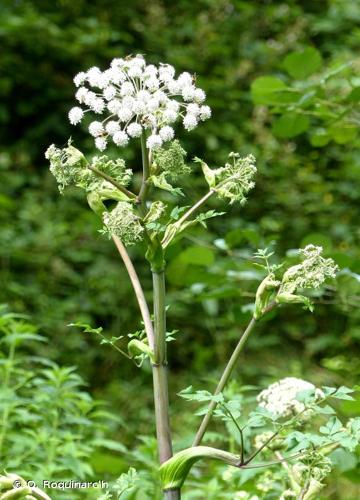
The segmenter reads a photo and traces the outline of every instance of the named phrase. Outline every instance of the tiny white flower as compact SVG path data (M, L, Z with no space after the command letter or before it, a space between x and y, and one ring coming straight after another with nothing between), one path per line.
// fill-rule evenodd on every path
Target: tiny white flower
M86 102L86 97L89 91L84 87L80 87L76 93L75 96L76 99L82 104Z
M89 106L95 113L100 114L104 111L105 107L105 101L100 98L96 98L95 100L94 98Z
M158 72L156 66L152 65L147 65L144 71L144 75L149 77L156 76Z
M195 87L192 85L187 85L183 87L182 92L182 96L185 102L188 102L193 100L195 96L195 91L196 93Z
M99 83L101 80L102 74L99 68L97 67L93 67L88 70L86 75L87 77L87 79L91 86L95 87L99 87Z
M100 150L100 151L104 151L106 148L107 142L106 138L102 137L97 137L95 140L95 144L96 148Z
M110 68L117 68L115 69L122 68L125 66L125 60L122 58L114 58L111 62L110 66L112 67Z
M166 109L163 114L165 123L172 123L176 121L178 117L178 116L177 112L170 109Z
M200 108L198 104L194 103L190 103L187 107L186 109L188 114L192 114L196 116L200 114Z
M133 104L133 112L136 114L141 115L145 114L147 109L146 106L146 102L140 99L135 99L134 103Z
M145 86L151 91L155 91L159 88L160 84L159 80L153 76L145 81Z
M131 95L133 94L135 90L133 85L131 82L125 81L121 86L121 95L124 96Z
M211 117L211 109L209 106L205 105L204 105L200 107L200 119L203 121Z
M154 129L156 128L157 122L156 116L155 116L151 114L147 114L147 115L144 121L144 128L149 129L149 128Z
M129 96L125 96L122 101L122 105L124 108L128 108L131 112L133 109L133 108L135 101L134 97Z
M71 124L75 125L81 121L84 115L84 114L83 110L79 107L73 107L69 112L68 116Z
M147 102L149 101L151 97L151 93L149 91L145 90L139 90L141 91L137 92L136 97L137 99L142 101L146 103Z
M169 100L168 99L165 93L161 90L158 90L154 92L153 97L158 100L161 104L165 103Z
M114 143L119 146L125 146L128 144L129 138L127 134L123 131L119 131L114 134L113 139Z
M132 118L133 114L133 111L127 107L122 106L119 110L117 114L121 122L125 122L124 123L128 121Z
M126 80L126 75L123 71L118 68L114 67L110 68L104 72L107 76L109 81L109 83L117 84L118 85Z
M184 117L183 122L184 128L189 131L193 130L197 125L198 124L196 116L191 114L188 114Z
M182 84L175 80L169 80L171 81L167 82L167 87L171 95L172 94L177 95L177 94L181 94L182 86Z
M201 103L206 99L206 95L204 91L202 89L198 88L197 88L194 93L194 99L197 103Z
M148 111L152 113L153 112L157 111L159 109L160 105L159 101L155 98L152 98L147 102L146 106Z
M147 139L146 144L148 148L148 149L153 150L160 149L163 143L163 142L160 136L156 134L151 134Z
M166 82L172 79L174 79L173 78L175 74L175 68L172 66L168 64L164 64L160 66L159 71L159 79L164 82Z
M105 129L108 134L112 136L117 132L120 131L120 126L118 122L111 120L113 121L110 121L106 124Z
M85 72L80 72L73 78L74 83L77 87L81 85L85 82L87 76Z
M168 126L165 126L160 129L159 134L161 138L164 142L166 142L174 138L174 130L172 127Z
M103 92L104 98L108 101L112 100L115 96L117 91L115 86L114 85L110 85L106 87Z
M107 108L111 113L116 114L118 113L121 108L121 101L118 99L114 99L110 101L109 101L107 105Z
M103 134L104 133L104 129L102 123L97 121L93 121L95 122L91 122L89 126L89 132L93 137L97 137Z
M132 123L127 126L127 132L129 136L134 138L139 137L142 133L142 129L141 125L135 122Z
M179 102L173 99L169 99L167 103L167 109L171 109L171 110L176 112L177 113L179 112L180 106Z
M97 99L97 97L95 93L91 91L88 91L86 95L84 97L85 104L90 107L95 99Z
M130 66L132 67L136 66L142 68L145 66L145 61L144 57L140 54L137 54L130 62Z
M178 78L178 83L183 87L192 85L193 79L190 73L186 72L184 72L180 74Z
M135 65L128 69L128 75L132 78L140 78L142 75L142 70L140 66Z

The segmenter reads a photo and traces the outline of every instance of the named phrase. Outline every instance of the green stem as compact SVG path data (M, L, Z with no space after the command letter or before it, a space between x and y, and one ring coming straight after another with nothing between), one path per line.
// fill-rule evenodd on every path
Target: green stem
M165 294L165 275L163 270L159 271L153 271L154 314L154 331L155 335L154 358L155 361L152 366L153 376L154 396L156 427L159 457L161 464L165 462L172 457L172 445L169 415L168 382L167 377L166 333L166 317ZM169 490L164 492L164 497L168 500L175 500L180 499L180 489Z
M149 152L146 146L146 134L144 131L141 136L141 147L142 155L143 175L142 182L139 194L137 198L138 199L138 203L144 205L149 185L148 184L148 178L150 174L150 163Z
M174 227L178 228L181 227L182 223L184 222L210 198L216 191L212 189L209 191L184 214L179 220L174 223ZM162 241L162 244L163 248L166 248L172 239L172 236L170 236L165 239L165 237Z
M91 165L86 166L93 172L97 175L101 177L113 185L130 199L136 199L136 195L123 186L110 176L94 167Z
M139 279L133 264L125 247L121 241L117 236L113 236L113 240L116 246L123 261L127 271L134 290L144 324L144 326L150 348L154 351L154 335L153 326L149 310L145 296Z
M244 345L246 341L253 329L256 323L256 319L252 317L252 319L244 332L241 337L226 366L219 382L216 388L214 395L217 395L222 392L226 385L231 375L235 365L242 351ZM207 413L205 415L198 430L193 443L193 446L198 446L201 442L209 424L213 413L217 405L216 401L211 401L208 407Z

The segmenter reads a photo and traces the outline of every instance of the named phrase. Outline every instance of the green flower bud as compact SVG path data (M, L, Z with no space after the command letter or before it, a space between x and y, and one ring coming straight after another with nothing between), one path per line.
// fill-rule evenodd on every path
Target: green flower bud
M280 285L279 281L275 280L275 276L272 272L262 281L257 290L256 294L255 307L254 318L257 319L261 318L265 311L273 294L275 289Z
M239 154L233 152L229 154L230 162L225 164L225 166L217 169L210 169L207 164L197 158L194 160L200 162L207 182L210 188L214 190L222 198L229 199L231 204L235 202L242 204L246 203L246 196L249 191L254 188L255 184L253 178L257 170L255 164L255 157L251 155L241 159Z
M142 240L143 233L144 229L140 222L139 217L135 214L133 206L127 202L120 201L111 212L104 212L103 217L104 227L102 231L105 234L118 236L125 245L132 245Z
M165 177L169 177L170 180L175 180L181 175L190 173L191 169L184 161L186 154L185 150L181 146L178 140L175 140L166 148L154 150L153 155L153 167L156 174L160 173L164 173Z
M126 168L124 159L120 159L112 160L105 155L102 156L96 156L93 158L90 166L93 167L111 177L120 184L124 186L128 185L131 179L132 175L132 170Z
M323 250L322 247L316 246L310 244L303 249L299 249L299 253L302 257L303 261L299 264L291 267L284 273L276 300L280 303L304 303L307 307L311 308L311 304L310 299L296 292L300 289L315 289L321 286L327 278L335 278L338 267L331 258L326 259L321 255Z
M83 176L86 171L87 161L83 154L77 149L72 146L69 140L68 146L62 149L57 148L54 144L48 148L44 157L50 161L50 170L58 182L60 192L63 192L65 187L80 182Z

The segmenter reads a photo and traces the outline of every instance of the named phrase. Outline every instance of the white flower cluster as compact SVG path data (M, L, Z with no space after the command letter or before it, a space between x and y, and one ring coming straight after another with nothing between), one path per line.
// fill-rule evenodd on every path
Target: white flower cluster
M264 408L273 414L280 417L286 417L295 415L305 410L305 405L296 399L297 394L302 391L314 389L316 397L320 397L323 395L321 390L317 389L316 390L314 385L304 380L293 377L288 377L272 384L258 395L257 399L259 406Z
M291 267L284 273L281 287L279 293L294 293L298 288L302 289L309 288L318 288L328 277L335 278L338 267L331 258L326 259L321 255L324 249L320 246L316 246L311 244L302 249L298 250L303 259L303 263Z
M80 72L74 77L74 82L78 89L75 96L82 107L78 106L72 108L69 113L69 121L75 125L80 122L87 111L92 111L99 115L106 115L102 121L94 121L90 123L89 132L95 139L95 146L102 151L106 148L109 137L117 146L126 146L131 138L141 137L143 131L147 130L147 148L152 149L161 148L164 143L173 139L174 135L173 123L181 116L185 130L189 131L195 128L199 122L208 119L211 115L211 110L209 106L203 104L206 96L203 90L195 86L194 79L189 73L183 72L176 79L174 67L168 64L148 65L142 55L131 57L113 59L109 68L103 71L96 67L92 67L86 72Z

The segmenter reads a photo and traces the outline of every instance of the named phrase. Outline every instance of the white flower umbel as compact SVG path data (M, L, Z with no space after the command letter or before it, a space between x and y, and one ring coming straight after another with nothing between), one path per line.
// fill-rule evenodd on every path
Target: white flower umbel
M69 113L70 122L75 125L81 121L85 113L90 112L105 116L102 122L96 120L89 125L89 133L94 136L96 147L101 150L105 149L110 138L116 145L123 147L127 145L129 138L138 138L144 130L148 131L147 148L152 149L160 149L165 142L174 139L174 129L169 125L181 119L185 129L189 131L195 128L199 122L210 118L211 111L209 106L203 104L207 94L201 89L196 87L194 78L187 72L182 73L176 78L174 68L169 64L147 65L143 56L137 55L131 57L114 59L111 63L109 68L103 71L96 67L92 67L86 72L81 72L75 76L74 82L78 89L75 95L76 99L83 108L77 106L71 109Z
M318 398L322 396L322 392L311 383L294 377L288 377L272 384L258 395L257 399L259 406L264 408L273 414L280 417L288 417L299 413L305 410L305 405L300 401L296 399L297 394L302 391L311 390L315 390L315 394Z

